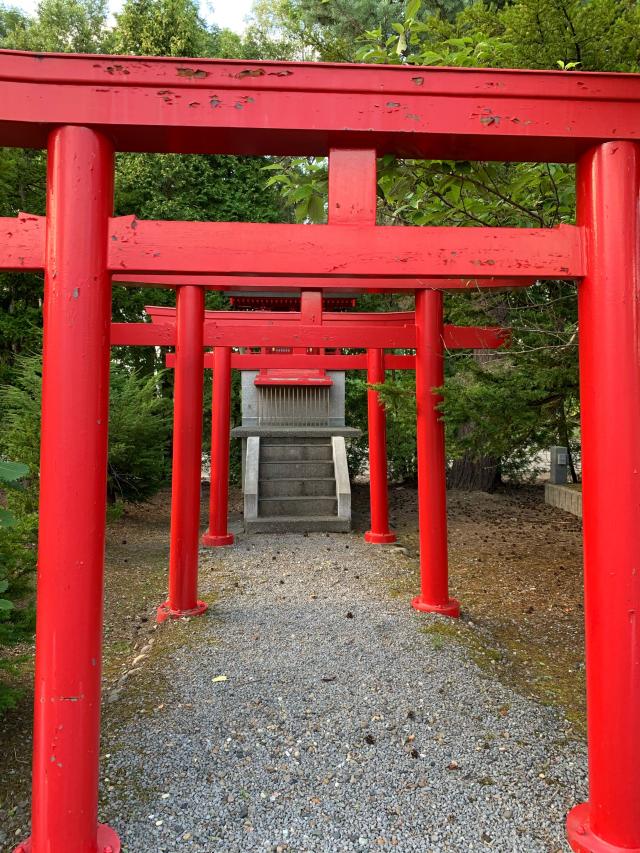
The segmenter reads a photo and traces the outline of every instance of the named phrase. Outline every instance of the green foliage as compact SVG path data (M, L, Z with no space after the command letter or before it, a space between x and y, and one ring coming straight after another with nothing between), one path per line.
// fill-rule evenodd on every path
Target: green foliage
M386 409L386 423L388 466L389 477L391 481L401 482L414 479L416 474L415 386L413 371L388 371L386 384L369 386L366 379L366 372L348 372L346 382L346 406L348 425L360 427L362 434L359 438L351 440L348 447L348 460L351 474L356 475L365 469L368 457L367 411L367 391L370 387L378 391Z
M42 276L33 274L0 273L0 385L9 379L14 360L22 351L34 351L40 346L42 315ZM0 149L0 216L16 216L21 210L43 215L45 204L45 152L16 149Z
M152 496L162 484L168 472L168 452L171 418L171 402L158 394L159 376L145 378L116 367L112 372L109 423L108 494L111 501L117 500L140 502Z
M414 371L389 371L384 385L372 386L378 391L385 406L387 418L387 440L389 472L392 479L396 481L414 480L417 472L416 437L415 376Z
M277 187L284 204L293 208L295 221L319 223L327 220L327 206L328 184L327 159L301 157L299 158L280 158L263 167L265 171L271 173L264 184L265 188Z
M3 428L0 434L0 453L10 459L20 459L27 465L30 475L26 480L22 490L12 492L8 499L13 510L23 518L37 513L39 460L40 454L40 408L42 375L41 370L41 357L29 355L19 357L11 383L0 387L0 408L3 413Z
M104 49L106 31L107 7L107 0L40 0L37 15L33 18L22 15L11 9L0 9L0 44L4 47L26 50L83 53L95 53Z
M134 54L154 56L174 56L195 57L209 55L212 43L211 36L200 16L198 6L193 0L126 0L122 10L117 16L117 24L112 37L113 52L123 54Z
M0 460L0 487L6 490L10 488L15 488L16 482L27 476L28 472L28 466L18 463ZM0 529L12 527L16 526L17 520L14 514L11 510L0 507ZM0 598L0 610L3 610L3 600ZM0 592L5 592L1 588Z
M33 629L32 581L35 564L35 551L34 547L35 529L31 518L20 521L10 510L0 507L0 651L16 644L27 637ZM3 654L0 658L0 714L17 701L19 693L11 681L18 662L17 658ZM28 474L28 467L23 464L0 460L0 495L18 490L22 479Z
M402 17L407 5L405 0L257 0L253 7L253 20L246 36L262 46L277 45L279 52L278 59L316 60L334 62L354 61L357 57L359 42L364 32L376 32L382 38L390 37L399 26L396 22ZM428 7L431 12L447 17L453 17L464 5L463 0L430 0Z
M171 404L157 392L161 376L142 377L117 364L113 364L111 374L109 425L108 490L109 500L142 501L155 493L166 477L167 467ZM4 428L0 437L0 451L8 457L24 459L32 472L38 472L40 439L41 359L37 356L26 356L18 359L14 382L0 389L0 402L5 414ZM38 486L37 476L31 476L24 489L11 495L11 504L20 517L26 517L37 510Z

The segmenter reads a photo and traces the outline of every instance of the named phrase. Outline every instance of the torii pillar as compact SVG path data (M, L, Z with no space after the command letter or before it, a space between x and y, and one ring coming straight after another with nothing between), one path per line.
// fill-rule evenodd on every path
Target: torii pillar
M107 262L108 219L113 209L113 146L104 136L84 126L63 126L50 132L48 148L40 493L38 560L32 806L32 836L16 848L16 853L62 853L66 851L120 851L120 841L111 827L97 824L98 802L103 600L110 346L111 290Z
M367 392L369 460L370 504L371 528L363 536L367 542L378 544L388 544L396 541L396 534L389 530L388 507L388 488L386 434L386 413L378 391L370 387ZM384 350L377 348L372 348L367 351L367 380L369 385L380 385L385 381Z
M640 336L640 144L624 141L604 143L583 155L577 167L577 222L586 230L587 274L577 288L580 343L580 383L583 478L585 611L586 637L589 780L589 802L573 808L568 817L568 837L575 853L640 853Z
M169 618L201 615L207 608L206 603L198 599L198 563L202 444L203 379L204 361L203 343L204 325L204 289L196 285L181 285L177 291L176 334L174 388L174 417L169 581L169 597L158 609L157 618L160 623Z
M437 391L444 383L443 296L442 291L422 289L416 291L415 303L416 323L416 385L419 528L421 593L412 600L412 606L419 611L432 612L458 618L460 611L459 601L449 597L446 491L446 468L444 426L438 407L443 400Z
M213 389L212 394L211 457L209 515L209 526L202 538L202 545L209 547L226 546L234 543L234 535L228 531L228 502L230 438L231 368L231 348L227 346L219 346L214 349Z

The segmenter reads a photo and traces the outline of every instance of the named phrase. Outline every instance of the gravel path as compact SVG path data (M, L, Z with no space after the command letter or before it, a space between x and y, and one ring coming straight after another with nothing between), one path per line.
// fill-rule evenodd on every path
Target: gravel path
M399 548L368 546L356 536L314 534L244 538L233 548L202 553L202 589L220 593L208 616L192 623L166 626L161 631L193 632L192 641L172 648L154 663L153 707L115 723L117 702L107 711L102 817L120 830L125 851L144 853L168 851L338 851L390 849L434 853L496 850L505 853L552 853L569 850L564 841L564 816L570 805L586 796L584 747L570 738L559 713L518 696L481 672L455 640L419 630L435 619L412 612L407 601L389 596L387 581L411 570L408 559ZM130 678L123 690L135 705L136 677Z

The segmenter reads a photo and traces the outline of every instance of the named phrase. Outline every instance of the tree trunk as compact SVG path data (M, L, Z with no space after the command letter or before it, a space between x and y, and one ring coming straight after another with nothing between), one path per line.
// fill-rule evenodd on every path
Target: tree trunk
M478 459L473 459L467 455L460 459L454 460L447 474L447 487L451 489L457 489L470 491L477 490L488 492L494 491L501 482L500 467L499 459L492 457L485 457Z
M461 458L454 460L447 474L447 488L471 491L478 490L488 492L494 491L501 483L500 458L490 456L477 458L466 455ZM499 350L474 350L473 357L476 363L483 365L502 357L504 353ZM458 432L462 436L473 429L473 425L469 423L460 427ZM503 317L500 316L499 322L504 322ZM501 315L503 311L493 311ZM502 309L502 304L497 308Z

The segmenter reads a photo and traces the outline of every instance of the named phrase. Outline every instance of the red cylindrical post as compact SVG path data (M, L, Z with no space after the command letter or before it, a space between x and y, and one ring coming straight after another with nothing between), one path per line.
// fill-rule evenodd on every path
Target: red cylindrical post
M459 616L460 606L458 601L449 597L448 584L447 512L446 507L446 468L444 426L438 407L443 398L433 390L444 386L443 308L442 291L417 290L415 300L416 342L416 363L415 374L416 388L419 527L421 592L412 602L413 607L424 612L433 612L453 617Z
M107 454L111 300L110 278L107 269L108 220L113 206L113 150L109 141L89 128L64 126L51 132L48 148L41 447L32 808L32 837L16 849L36 853L100 853L120 850L120 843L114 830L97 823Z
M396 542L396 534L390 531L388 515L387 451L386 446L386 414L384 406L377 391L369 388L367 393L369 460L371 529L366 532L364 537L367 542L379 544ZM369 385L380 385L385 381L384 352L379 348L372 348L367 351L367 380Z
M200 517L204 354L203 349L204 315L204 291L200 286L188 285L177 288L176 336L174 384L174 418L169 582L169 596L167 601L158 608L158 621L162 622L169 618L201 615L208 606L197 598Z
M590 784L589 802L573 809L568 816L568 835L573 850L582 853L638 853L640 849L640 541L640 280L640 144L629 142L609 142L591 150L582 157L578 167L577 202L578 224L583 227L586 241L587 274L578 288L582 454L588 737Z
M231 545L234 541L234 535L227 530L228 518L228 495L230 440L231 370L231 347L214 347L214 361L212 407L210 490L209 517L209 526L202 538L202 545L212 547Z

